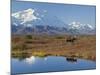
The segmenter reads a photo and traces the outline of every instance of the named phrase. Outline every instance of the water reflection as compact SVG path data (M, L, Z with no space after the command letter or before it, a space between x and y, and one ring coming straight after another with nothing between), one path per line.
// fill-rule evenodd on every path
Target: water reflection
M23 59L26 63L30 64L34 64L37 60L47 61L48 59L48 57L43 57L31 56L31 57ZM20 59L19 60L20 62Z
M30 57L25 59L25 60L28 64L32 64L35 63L35 57L33 56Z
M40 59L44 61L48 61L48 56L44 57L40 57L32 56L31 57L23 59L26 63L30 64L34 64L37 59L39 59L40 61ZM73 63L77 63L77 58L69 57L64 57L62 58L66 58L66 62ZM55 57L56 57L56 56L55 55ZM58 55L58 57L59 57L59 56ZM19 58L19 60L20 60L20 59Z
M66 60L67 62L76 63L77 62L77 58L69 57L67 57Z
M33 64L36 60L37 59L42 59L43 61L47 61L48 60L48 56L43 57L35 56L29 56L25 54L24 56L23 54L20 56L13 56L13 58L15 58L19 60L19 61L23 61L23 60L28 63L31 64ZM70 62L73 63L77 62L77 58L72 57L68 57L58 56L54 56L57 57L62 57L66 59L66 62Z
M26 52L23 53L15 54L12 55L12 58L17 58L21 61L25 60L26 58L30 58L30 54Z
M30 73L30 72L34 73L41 72L56 71L68 71L75 70L90 69L95 69L96 65L96 63L92 61L81 59L72 58L68 57L56 56L48 56L44 57L30 56L31 57L24 58L24 59L20 61L20 58L16 57L18 58L12 58L12 62L11 60L12 64L11 63L12 67L12 71L11 71L13 74L18 73L18 74L21 73ZM71 63L73 62L76 64Z

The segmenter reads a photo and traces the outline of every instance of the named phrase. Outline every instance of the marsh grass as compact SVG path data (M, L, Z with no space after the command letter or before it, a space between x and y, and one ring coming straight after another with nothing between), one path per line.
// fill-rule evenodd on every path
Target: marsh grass
M58 56L73 57L83 58L85 59L94 60L95 62L96 58L96 39L95 35L86 35L82 36L84 35L77 36L77 41L76 39L75 43L66 42L66 40L68 36L41 36L28 35L24 36L13 36L12 39L12 56L17 55L15 56L20 55L18 56L24 55L25 57L25 54L31 56L31 55L35 56L44 57L49 55Z

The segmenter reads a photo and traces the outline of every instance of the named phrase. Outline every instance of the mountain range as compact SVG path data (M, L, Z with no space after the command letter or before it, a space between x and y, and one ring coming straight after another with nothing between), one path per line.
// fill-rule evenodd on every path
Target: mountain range
M45 10L43 11L44 13L42 14L38 12L36 12L36 10L30 8L22 11L20 11L13 13L12 14L12 19L11 28L12 34L39 34L37 35L44 34L52 35L59 34L78 34L76 35L80 34L84 34L88 35L95 34L96 32L96 27L93 26L89 24L82 24L79 22L73 22L69 24L64 23L63 21L56 16L52 15Z

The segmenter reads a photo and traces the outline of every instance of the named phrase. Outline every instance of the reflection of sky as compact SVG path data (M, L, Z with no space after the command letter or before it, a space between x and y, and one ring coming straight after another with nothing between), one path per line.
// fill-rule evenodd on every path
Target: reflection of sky
M31 8L36 10L40 10L38 11L40 12L45 10L45 12L49 12L50 14L49 13L50 16L54 15L58 17L59 19L68 24L74 21L77 21L83 24L88 24L95 25L95 6L86 6L80 5L82 6L78 5L68 5L70 4L66 5L62 4L64 5L53 4L43 3L27 2L20 2L13 0L12 3L12 12L15 12Z
M46 57L46 61L45 58L41 58L32 56L33 57L31 57L27 59L28 63L26 63L26 59L22 61L19 61L15 59L12 59L12 65L11 63L12 67L12 73L27 73L34 72L32 73L37 72L41 72L56 71L66 71L64 70L69 71L75 70L90 69L95 69L96 65L96 63L92 61L81 59L77 59L79 60L75 63L71 63L65 60L67 59L65 57L55 56L50 56ZM31 62L31 66L30 64Z

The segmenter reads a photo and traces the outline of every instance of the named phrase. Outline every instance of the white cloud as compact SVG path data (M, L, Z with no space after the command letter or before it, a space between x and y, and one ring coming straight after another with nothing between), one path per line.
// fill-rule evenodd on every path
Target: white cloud
M12 16L15 17L15 18L20 20L21 22L21 24L23 24L27 22L29 22L35 20L40 19L40 18L34 15L35 11L34 9L29 8L29 9L21 11L15 12L17 13L12 13Z

